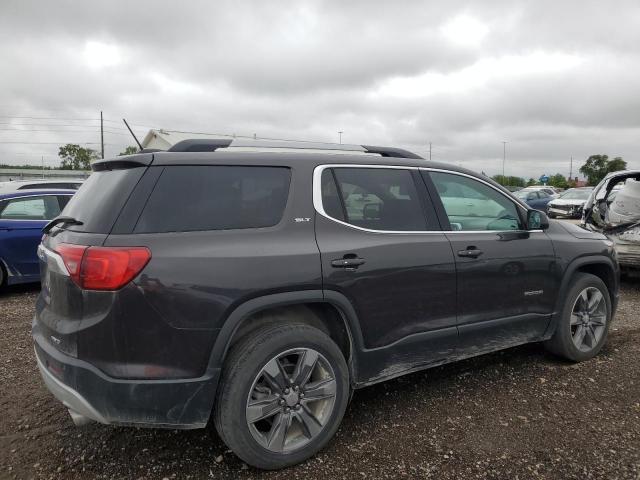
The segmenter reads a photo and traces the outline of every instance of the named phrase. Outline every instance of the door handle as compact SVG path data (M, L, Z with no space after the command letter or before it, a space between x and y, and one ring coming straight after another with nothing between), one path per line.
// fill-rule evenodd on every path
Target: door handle
M458 253L457 253L459 257L463 257L476 258L483 254L483 251L480 250L475 247L471 246L466 248L468 249L458 251Z
M332 267L337 268L344 268L348 270L354 270L365 263L365 260L354 255L354 256L349 255L345 255L342 259L335 259L331 261Z

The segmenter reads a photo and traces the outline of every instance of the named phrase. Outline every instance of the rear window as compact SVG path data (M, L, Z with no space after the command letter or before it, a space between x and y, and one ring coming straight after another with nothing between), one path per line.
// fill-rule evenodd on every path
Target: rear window
M64 216L69 216L84 223L81 225L76 225L65 227L70 230L91 233L109 233L124 204L145 170L145 167L98 171L91 174L68 203L63 212Z
M135 233L150 233L257 228L274 226L281 220L287 200L290 182L290 169L280 167L219 166L168 166L162 173L134 229Z

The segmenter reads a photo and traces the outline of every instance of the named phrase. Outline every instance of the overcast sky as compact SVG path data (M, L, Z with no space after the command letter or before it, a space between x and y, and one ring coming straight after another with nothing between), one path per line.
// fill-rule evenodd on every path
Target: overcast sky
M1 0L0 11L0 163L39 163L42 154L47 164L56 164L57 146L68 142L87 143L99 150L98 117L102 109L107 120L106 155L110 157L132 143L119 119L126 116L141 137L152 127L179 130L338 142L338 130L344 131L343 143L403 146L426 156L431 141L434 160L456 163L491 175L502 171L503 141L507 141L506 174L537 177L558 172L568 175L570 158L574 156L574 173L590 154L601 153L624 157L631 167L640 168L640 7L639 1L506 1L502 2L316 1L67 1Z

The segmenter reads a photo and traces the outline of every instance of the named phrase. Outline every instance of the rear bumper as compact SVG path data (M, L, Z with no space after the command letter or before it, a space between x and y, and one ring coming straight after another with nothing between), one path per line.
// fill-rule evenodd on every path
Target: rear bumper
M105 424L130 425L149 427L187 429L202 428L207 424L213 405L220 369L214 369L203 376L195 379L171 380L131 380L115 379L107 376L92 365L59 352L34 331L35 353L39 369L45 384L51 393L69 409L75 421L76 415Z

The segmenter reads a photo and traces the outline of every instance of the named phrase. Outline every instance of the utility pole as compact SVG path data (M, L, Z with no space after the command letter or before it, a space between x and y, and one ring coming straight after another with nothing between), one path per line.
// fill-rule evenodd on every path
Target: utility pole
M44 161L44 156L41 156L42 168L42 177L44 180L45 176Z
M103 113L101 110L100 115L100 123L101 143L101 158L104 159L104 139L103 120Z
M573 177L572 176L572 163L573 157L571 156L570 164L570 168L569 181L571 181Z
M429 142L429 161L431 161L432 157L432 142Z
M342 134L345 132L341 131L338 131L339 135L339 143L342 144Z
M507 142L506 141L502 141L503 145L503 154L502 173L503 181L505 181L505 171L506 153L506 146Z

